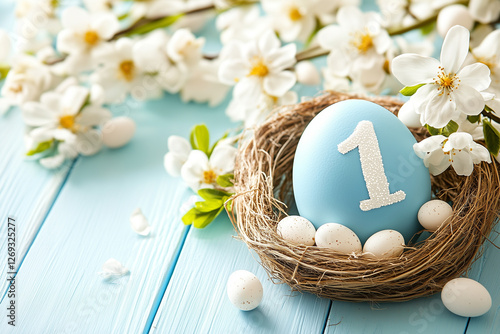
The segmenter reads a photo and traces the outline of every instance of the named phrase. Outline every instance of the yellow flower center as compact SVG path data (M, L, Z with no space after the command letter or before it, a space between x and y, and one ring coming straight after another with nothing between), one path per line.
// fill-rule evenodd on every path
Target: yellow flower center
M97 32L96 32L92 30L88 30L90 31L86 31L84 35L84 41L88 44L92 46L96 44L99 40L100 38Z
M72 131L74 130L75 122L75 116L71 115L63 115L65 116L61 116L59 120L60 124L61 127Z
M213 170L203 171L203 183L210 184L216 183L217 175Z
M373 39L369 33L366 29L363 31L356 31L358 32L354 33L354 37L351 40L351 44L356 48L357 48L360 53L365 53L374 46Z
M23 90L23 86L18 84L18 85L13 86L9 87L9 90L14 93L17 94L22 92Z
M302 19L303 15L302 15L297 7L293 6L291 7L290 8L288 14L291 21L295 22L301 19Z
M442 68L440 65L438 74L436 78L433 78L434 84L438 85L438 89L439 93L440 96L446 93L448 96L455 89L457 89L460 84L461 80L458 78L456 74L451 73L447 73L445 72L443 66Z
M135 67L134 62L130 60L127 60L120 63L119 68L120 73L126 81L132 81L134 77Z
M249 76L256 76L263 77L269 74L269 70L268 68L260 57L253 62L253 66L248 75Z

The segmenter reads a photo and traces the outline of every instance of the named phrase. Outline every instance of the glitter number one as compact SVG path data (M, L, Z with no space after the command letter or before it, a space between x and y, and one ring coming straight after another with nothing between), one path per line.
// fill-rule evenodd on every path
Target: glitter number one
M364 120L358 123L354 131L348 138L338 145L338 149L340 153L345 154L358 147L362 171L369 195L369 199L360 201L360 210L367 211L389 205L405 200L406 193L401 190L391 194L389 190L389 184L385 174L379 145L372 122Z

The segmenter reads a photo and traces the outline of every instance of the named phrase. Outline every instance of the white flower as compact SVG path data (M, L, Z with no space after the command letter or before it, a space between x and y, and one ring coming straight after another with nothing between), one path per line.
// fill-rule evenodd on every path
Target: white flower
M487 149L483 146L474 142L473 137L468 133L456 132L447 137L440 135L432 136L421 141L421 142L414 144L414 150L417 155L423 159L425 166L429 168L430 172L434 175L438 175L445 171L451 164L457 174L467 176L471 174L473 170L473 165L485 161L491 164L491 159L490 154Z
M50 156L44 157L39 160L40 164L44 167L48 169L55 169L61 167L65 161L73 159L77 157L78 153L75 146L76 146L73 141L67 142L61 142L57 144L56 153Z
M181 63L174 63L169 57L167 53L167 47L169 38L165 31L161 30L156 30L143 39L136 42L134 46L133 53L134 62L145 72L145 77L143 81L145 88L152 90L163 89L170 93L177 93L183 86L187 78L189 67Z
M42 95L40 102L28 102L22 105L24 122L29 126L35 128L28 133L34 143L39 143L54 140L66 142L68 144L73 144L76 151L84 155L92 155L99 151L102 145L101 135L94 127L101 124L112 116L107 109L92 104L84 106L89 96L89 89L79 86L70 86L62 94L55 92L48 92Z
M189 155L187 160L181 170L181 178L196 192L202 188L214 188L218 176L226 174L233 171L236 153L236 148L226 144L218 144L213 151L209 159L204 152L197 150L192 150Z
M237 99L233 99L228 106L226 110L226 113L233 122L244 121L244 128L250 128L262 123L267 118L277 106L295 104L298 99L297 93L293 91L289 91L281 97L275 97L263 94L255 101L251 103L242 103Z
M230 47L230 52L226 53L226 58L221 64L219 71L219 79L224 83L230 85L236 85L233 93L235 97L245 101L254 101L263 93L273 96L280 97L284 95L296 82L296 78L293 72L286 70L295 64L296 45L290 44L280 47L280 42L273 32L269 31L255 41L243 44L236 44Z
M72 64L80 71L90 69L98 63L101 54L108 45L108 40L119 30L119 22L113 13L89 13L85 10L79 7L69 7L62 12L62 24L64 29L57 35L57 48L59 52L69 54L73 59Z
M473 18L477 21L484 23L489 23L494 21L498 19L500 15L500 1L496 0L471 0L469 3L469 10Z
M173 34L167 45L167 53L170 58L175 62L180 63L184 63L188 65L192 65L198 63L202 57L202 48L205 42L205 38L197 38L187 29L179 29Z
M11 44L10 39L6 31L2 29L0 29L0 66L1 66L8 61L11 51Z
M218 76L219 64L221 63L219 59L209 61L209 60L202 59L197 65L190 68L190 72L181 90L181 99L185 102L194 101L200 103L208 102L209 106L213 107L221 103L226 96L230 88L227 84L220 82Z
M372 91L377 89L383 82L385 77L384 65L385 61L384 53L388 50L392 43L387 31L381 27L378 16L374 13L362 13L358 8L349 6L350 7L343 7L338 11L337 18L338 25L329 25L318 32L318 41L321 47L331 51L328 57L328 63L329 69L336 77L345 77L349 76L352 80Z
M134 1L130 9L130 15L133 20L134 21L144 17L147 18L155 18L164 16L177 14L183 12L186 8L186 2L181 0L147 0L145 1Z
M128 93L131 93L134 98L140 99L144 99L144 94L151 96L157 95L161 93L158 89L158 85L154 85L151 90L148 90L143 81L144 75L143 69L139 66L134 56L134 41L128 38L121 38L112 44L112 48L102 55L103 66L95 71L90 79L94 82L97 83L103 87L105 92L105 101L108 103L115 103L122 102ZM142 52L140 49L138 52Z
M167 172L172 176L177 177L181 175L181 171L182 167L187 160L191 151L192 151L191 145L185 138L178 136L173 135L168 138L168 148L169 152L165 155L164 160L164 166Z
M485 64L490 69L491 75L491 87L488 89L496 94L500 94L500 29L494 31L487 35L480 45L472 49L471 53L475 61Z
M218 15L216 21L216 26L220 32L220 41L225 45L235 41L246 42L259 38L265 32L271 29L271 21L269 17L264 17L260 16L260 12L258 6L243 6L230 9Z
M19 55L15 60L1 90L0 107L0 113L10 108L10 106L18 106L28 101L32 101L37 100L44 91L50 88L53 82L53 77L48 67L44 65L35 57L23 55Z
M263 9L271 18L274 25L275 29L279 34L282 40L286 42L298 41L305 42L311 35L316 27L317 19L321 16L332 12L337 6L337 1L325 0L264 0L262 4Z
M416 113L420 114L422 124L427 124L436 128L441 128L447 125L450 120L458 121L462 115L478 115L483 109L485 104L480 92L488 88L491 82L490 71L486 65L478 63L462 67L468 52L469 42L469 31L461 26L454 26L448 33L443 43L440 60L415 54L406 54L396 57L392 63L392 70L397 79L406 86L412 86L423 84L409 100Z

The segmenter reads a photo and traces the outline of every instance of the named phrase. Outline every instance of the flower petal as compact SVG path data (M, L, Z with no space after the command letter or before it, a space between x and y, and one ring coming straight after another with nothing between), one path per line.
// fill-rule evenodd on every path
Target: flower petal
M431 83L433 78L437 75L440 65L439 61L433 58L423 56L416 54L403 54L393 59L392 64L392 72L399 81L406 86L412 86L423 83Z
M75 115L79 112L89 95L89 91L87 88L80 86L70 86L66 91L62 97L61 102L61 107L63 108L62 112L67 115Z
M248 77L243 77L236 85L233 91L233 96L235 99L239 99L243 102L244 101L256 101L262 93L262 88L260 79L259 79L254 76Z
M461 132L455 132L449 136L448 140L442 149L446 152L450 152L452 149L461 150L467 147L473 143L473 139L471 135L469 133Z
M442 65L447 73L457 73L464 62L469 50L469 39L470 35L469 30L462 26L457 25L451 28L448 32L443 42L442 47L440 59Z
M69 29L80 32L84 32L84 31L88 26L90 17L89 13L85 10L79 7L74 6L67 8L62 12L61 17L62 24L64 28Z
M43 158L39 160L40 164L44 167L48 169L55 169L61 166L65 160L65 156L61 154L56 154L56 155L48 157Z
M464 67L464 68L458 72L458 76L461 81L461 84L465 84L479 91L483 91L489 87L491 82L490 73L490 69L485 64L479 63L475 63Z
M491 163L491 157L490 153L486 147L477 143L474 142L470 147L470 154L472 158L474 163L480 163L481 161L485 161L489 163Z
M77 123L84 126L94 126L101 125L105 122L112 118L111 112L107 109L101 107L93 106L86 106L77 117Z
M172 151L167 153L164 157L164 166L166 170L171 176L176 177L180 176L182 167L186 161L187 160L180 155Z
M234 170L234 166L237 149L233 146L222 144L218 144L215 148L210 158L210 165L215 169L219 171L224 174L230 172Z
M100 151L103 145L102 140L102 136L100 132L96 130L90 130L83 133L77 133L76 145L77 151L81 154L86 156L93 155Z
M435 151L428 155L427 165L431 174L436 175L438 175L445 171L450 165L451 161L449 160L447 155L444 155L442 151ZM428 162L430 161L434 162L432 163ZM425 164L425 159L424 162Z
M198 183L202 180L203 172L209 169L208 160L207 155L203 152L199 150L192 150L189 155L188 159L182 167L181 172L181 176L183 180L187 183Z
M221 82L229 85L233 85L248 74L248 69L246 64L240 59L230 59L221 63L220 68L219 66L218 76Z
M457 106L458 111L467 115L477 115L481 113L485 105L485 102L481 94L475 89L465 84L461 84L457 90L453 93L453 98Z
M296 53L296 45L292 43L293 44L288 44L280 48L267 56L266 61L269 68L271 72L278 72L286 69L293 66L297 62L295 57Z
M125 275L129 273L129 270L123 266L120 262L113 258L111 258L105 262L102 267L102 271L98 273L99 275L105 279L113 278L117 278Z
M454 154L452 158L453 159L451 164L458 175L468 176L472 173L474 165L473 164L472 158L469 153L465 151L460 151L462 152L456 152L452 153Z
M296 77L294 73L290 71L285 71L278 73L274 74L270 74L265 77L263 81L263 87L265 92L270 95L279 97L283 96L286 92L292 88L296 82Z
M258 49L262 55L266 55L270 52L272 52L280 47L280 42L276 35L272 30L268 30L260 37L257 43L258 47Z
M346 38L344 35L343 29L338 26L334 25L330 25L318 31L317 38L318 42L322 48L328 50L332 50L337 48L343 45L346 40Z
M107 13L103 13L97 16L95 20L92 24L92 28L96 30L100 38L104 40L108 40L118 31L119 27L119 22L113 14Z
M441 135L436 135L427 138L417 143L413 146L415 152L431 152L441 148L441 144L446 138L445 136Z
M142 212L140 208L136 208L133 212L130 217L130 224L133 231L142 236L146 236L150 234L151 230L151 228L147 219Z
M26 124L30 126L44 126L53 125L55 126L58 120L55 114L50 110L49 110L43 105L37 102L28 102L22 105L22 113L23 119Z
M425 120L426 124L436 128L441 128L447 125L450 120L454 119L457 115L457 107L454 101L450 101L446 95L436 94L429 102L426 107L425 116Z

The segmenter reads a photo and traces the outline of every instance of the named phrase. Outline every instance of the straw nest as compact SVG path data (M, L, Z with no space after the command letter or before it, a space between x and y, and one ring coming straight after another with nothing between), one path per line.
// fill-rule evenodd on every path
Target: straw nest
M446 282L463 274L480 254L480 247L490 234L500 208L498 162L477 164L469 177L460 177L451 169L432 179L433 192L440 199L453 202L454 215L449 223L442 227L425 240L405 248L404 253L398 258L374 260L359 256L350 256L314 246L296 246L285 241L276 232L278 222L287 215L287 205L292 199L292 166L296 147L303 131L312 118L327 106L346 99L361 98L375 102L396 114L403 103L395 99L382 97L372 98L330 92L309 101L284 108L254 131L253 136L240 147L235 166L235 189L233 212L230 217L241 239L259 255L261 263L275 283L284 282L294 290L310 292L319 296L336 300L355 301L404 301L438 292ZM412 131L418 142L426 136L425 129L417 129Z

